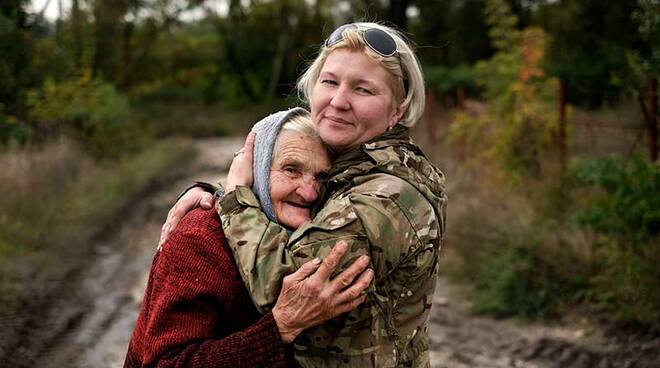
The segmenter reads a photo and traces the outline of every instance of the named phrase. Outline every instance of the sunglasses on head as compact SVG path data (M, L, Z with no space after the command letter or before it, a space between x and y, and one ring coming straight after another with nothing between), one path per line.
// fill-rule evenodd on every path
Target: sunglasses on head
M381 56L386 57L392 56L397 52L397 47L395 42L391 35L380 29L376 28L367 28L369 29L358 30L360 33L365 43L375 52ZM340 42L344 39L343 32L348 29L359 29L355 24L347 24L339 27L325 40L325 47L330 47Z

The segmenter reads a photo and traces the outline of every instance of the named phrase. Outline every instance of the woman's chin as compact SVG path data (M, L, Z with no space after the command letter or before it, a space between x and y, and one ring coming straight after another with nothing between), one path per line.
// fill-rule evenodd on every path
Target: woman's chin
M288 228L294 230L301 226L304 223L311 220L310 212L309 209L301 210L303 209L298 209L294 212L301 212L299 213L287 213L282 216L278 216L278 220L279 224Z

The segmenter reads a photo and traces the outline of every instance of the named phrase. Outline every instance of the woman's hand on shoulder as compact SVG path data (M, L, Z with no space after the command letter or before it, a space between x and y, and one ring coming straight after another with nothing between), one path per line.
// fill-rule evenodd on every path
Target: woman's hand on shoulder
M329 279L348 249L348 244L341 240L333 248L327 257L322 261L317 258L302 265L296 272L285 277L279 297L272 311L274 318L284 342L289 344L302 331L354 309L365 301L366 296L363 292L371 283L374 275L372 269L366 269L369 264L369 257L365 255L357 259L347 268L333 279Z
M164 243L183 217L189 212L198 207L202 207L204 209L209 209L213 208L214 201L212 195L201 188L196 187L189 190L182 196L179 199L169 211L166 221L162 227L158 246L160 247Z
M231 192L238 186L245 186L249 187L252 186L253 180L253 155L255 139L255 133L251 131L248 135L242 148L234 154L234 158L230 167L227 178L225 189L227 193Z

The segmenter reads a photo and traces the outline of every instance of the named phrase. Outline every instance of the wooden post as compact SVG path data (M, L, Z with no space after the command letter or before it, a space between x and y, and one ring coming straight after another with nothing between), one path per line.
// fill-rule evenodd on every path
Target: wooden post
M648 102L646 118L648 127L649 140L648 147L651 161L656 161L658 158L658 132L657 115L658 111L657 80L655 76L648 79L647 92L647 104Z
M465 109L465 87L463 86L459 86L457 92L457 107L460 111L464 111Z
M559 120L558 125L558 141L559 155L560 173L563 177L565 171L566 165L566 149L567 151L566 142L566 84L564 80L560 79L559 87L558 92L558 116Z

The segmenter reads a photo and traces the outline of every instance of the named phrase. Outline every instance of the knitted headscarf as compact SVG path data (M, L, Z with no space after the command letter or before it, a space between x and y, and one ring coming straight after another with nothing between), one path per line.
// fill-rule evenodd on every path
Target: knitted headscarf
M270 169L272 161L274 148L278 135L283 124L294 116L302 115L308 113L305 109L297 107L292 109L276 112L262 119L253 126L252 131L256 132L253 156L253 183L252 190L259 200L264 212L270 220L276 222L276 218L272 204L269 185Z

